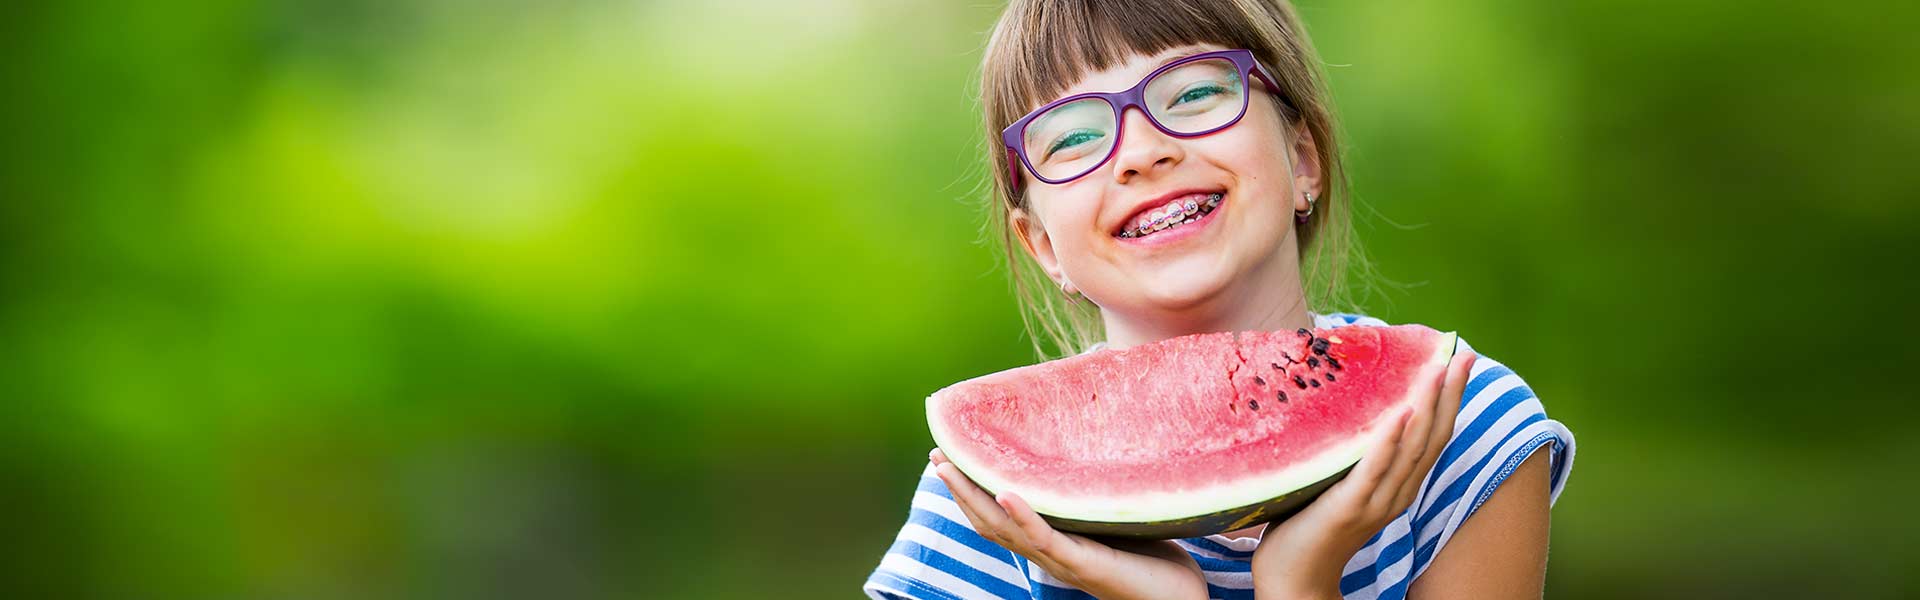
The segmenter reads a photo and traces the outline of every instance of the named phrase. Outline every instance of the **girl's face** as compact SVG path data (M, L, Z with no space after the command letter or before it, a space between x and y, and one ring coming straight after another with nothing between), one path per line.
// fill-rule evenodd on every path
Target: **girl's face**
M1029 209L1010 215L1017 232L1048 275L1101 307L1111 342L1119 330L1130 330L1154 338L1196 331L1247 328L1262 324L1248 310L1284 311L1288 306L1254 306L1291 301L1299 305L1300 289L1293 211L1308 209L1304 193L1319 193L1319 170L1311 137L1290 132L1268 87L1249 79L1250 104L1242 119L1227 129L1197 138L1177 138L1157 130L1137 108L1126 111L1114 156L1089 174L1064 184L1046 184L1020 169ZM1219 47L1194 45L1153 56L1137 56L1075 82L1063 95L1127 89L1168 61ZM1173 202L1196 200L1203 208L1212 194L1220 195L1218 207L1193 222L1137 237L1141 222Z

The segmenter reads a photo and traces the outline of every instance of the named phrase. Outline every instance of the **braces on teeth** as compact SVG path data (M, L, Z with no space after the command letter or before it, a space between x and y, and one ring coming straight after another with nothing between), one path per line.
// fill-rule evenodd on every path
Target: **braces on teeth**
M1148 213L1135 227L1123 230L1118 236L1124 238L1135 238L1193 222L1205 214L1210 212L1218 206L1222 199L1222 194L1214 193L1208 195L1203 202L1194 200L1176 201Z

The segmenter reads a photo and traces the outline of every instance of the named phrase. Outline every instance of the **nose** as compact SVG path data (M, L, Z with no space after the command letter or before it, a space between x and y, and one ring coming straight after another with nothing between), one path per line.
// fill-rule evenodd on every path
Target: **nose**
M1184 150L1179 141L1158 129L1138 107L1125 111L1120 145L1115 151L1113 169L1117 183L1126 184L1136 178L1158 176L1184 159Z

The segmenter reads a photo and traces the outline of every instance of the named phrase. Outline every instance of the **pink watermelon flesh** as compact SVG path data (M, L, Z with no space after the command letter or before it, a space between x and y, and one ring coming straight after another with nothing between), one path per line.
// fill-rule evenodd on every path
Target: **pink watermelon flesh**
M987 375L950 386L928 398L929 425L939 446L960 469L988 490L1013 489L1062 529L1147 537L1199 535L1250 525L1305 504L1298 499L1283 507L1272 501L1309 489L1316 495L1353 464L1375 424L1396 416L1420 398L1430 399L1455 345L1454 336L1417 325L1389 327L1353 326L1302 331L1218 333L1185 336L1123 350L1097 352Z

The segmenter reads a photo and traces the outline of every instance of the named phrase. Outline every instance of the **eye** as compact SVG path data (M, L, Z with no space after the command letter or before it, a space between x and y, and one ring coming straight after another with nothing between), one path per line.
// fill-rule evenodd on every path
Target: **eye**
M1097 130L1083 129L1070 130L1064 134L1046 150L1049 157L1057 152L1100 139L1105 135Z
M1175 106L1186 103L1203 100L1229 92L1226 87L1216 84L1209 83L1194 86L1182 92L1173 102Z

